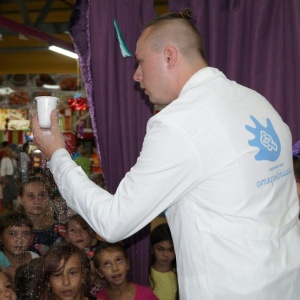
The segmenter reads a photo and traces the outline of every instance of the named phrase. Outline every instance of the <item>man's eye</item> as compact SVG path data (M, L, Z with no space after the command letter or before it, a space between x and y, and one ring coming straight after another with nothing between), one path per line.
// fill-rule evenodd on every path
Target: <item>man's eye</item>
M11 236L15 236L16 235L14 231L11 231L7 233L9 234L7 235Z
M122 258L117 258L117 262L122 262Z

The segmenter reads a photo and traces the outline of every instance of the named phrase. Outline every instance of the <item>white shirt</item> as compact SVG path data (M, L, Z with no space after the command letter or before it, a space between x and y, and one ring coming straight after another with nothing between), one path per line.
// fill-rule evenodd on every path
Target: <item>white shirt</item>
M15 174L16 163L15 159L12 159L8 157L4 157L1 159L0 172L2 177L5 177L6 175L10 175L10 176Z
M121 182L115 194L111 195L91 182L84 173L71 159L67 151L63 149L57 150L51 158L50 167L60 191L70 207L82 215L99 235L109 241L118 241L131 235L142 228L164 210L172 233L176 253L180 300L207 299L237 300L244 299L254 300L263 299L300 299L300 228L298 218L298 202L292 164L292 143L289 129L271 105L259 94L227 79L219 70L207 67L197 72L185 85L178 98L149 120L142 150L136 163Z

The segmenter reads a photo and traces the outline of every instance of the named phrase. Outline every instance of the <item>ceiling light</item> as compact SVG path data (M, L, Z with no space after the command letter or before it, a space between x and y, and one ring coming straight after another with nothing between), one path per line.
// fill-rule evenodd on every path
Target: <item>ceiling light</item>
M49 48L48 49L55 52L68 56L75 59L78 59L78 55L75 53L64 49L56 46L49 46Z
M48 89L60 89L60 86L59 85L55 85L43 84L42 87Z

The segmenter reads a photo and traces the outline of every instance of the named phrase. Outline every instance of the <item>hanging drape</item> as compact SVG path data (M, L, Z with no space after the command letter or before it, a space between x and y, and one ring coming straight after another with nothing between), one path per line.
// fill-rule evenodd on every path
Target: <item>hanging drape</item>
M77 0L75 4L71 20L70 31L76 51L79 55L79 62L84 80L94 132L100 153L103 168L104 176L109 192L114 193L119 183L126 173L135 163L141 149L147 122L152 114L152 109L133 80L133 75L136 67L134 57L136 42L141 32L142 26L153 18L155 14L152 1L136 0L112 0L108 1L90 0ZM131 270L132 268L131 278L138 283L147 285L149 256L149 226L148 226L126 241L130 248ZM122 54L124 49L133 55L125 58ZM114 28L114 20L118 26ZM125 44L121 43L121 36Z
M169 11L178 12L189 6L193 13L194 24L200 31L204 40L206 55L209 65L220 69L229 78L257 91L266 97L279 113L285 122L290 126L294 142L300 139L300 20L299 16L300 10L300 0L294 0L174 0L169 0Z

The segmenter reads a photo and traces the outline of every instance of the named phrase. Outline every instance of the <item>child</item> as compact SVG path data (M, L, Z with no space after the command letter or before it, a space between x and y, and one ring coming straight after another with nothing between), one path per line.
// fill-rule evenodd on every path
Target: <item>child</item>
M105 281L99 277L99 276L95 271L93 259L94 253L94 249L102 243L96 239L96 235L92 228L88 224L79 214L77 214L72 216L66 224L66 240L81 249L84 250L88 258L90 259L91 275L92 288L91 289L90 294L95 295L99 291L103 289L105 285Z
M24 300L38 300L41 292L41 278L43 262L44 257L40 257L33 259L29 262L19 267L18 268L15 273L15 281L17 298Z
M153 291L157 297L161 300L174 300L178 298L178 290L176 270L176 264L175 255L171 233L169 227L167 223L163 223L154 228L152 232L150 237L151 247L151 266L149 274L149 280L150 286Z
M0 299L12 300L16 300L17 298L14 289L12 280L10 276L10 275L3 271L4 270L0 268Z
M296 182L299 201L300 203L300 141L299 141L295 143L293 147L293 161L294 173Z
M72 216L66 224L66 240L71 243L83 250L85 249L90 250L97 242L95 233L93 230L83 218L78 214Z
M95 267L100 276L107 281L107 286L101 291L96 294L97 299L106 300L118 299L119 300L123 299L130 300L154 300L158 299L148 287L142 286L135 283L128 282L127 275L129 268L129 263L126 251L123 245L119 243L110 244L112 243L103 242L95 251L94 261Z
M56 243L61 242L65 233L65 226L54 219L52 209L50 208L49 193L46 182L43 178L35 176L37 177L29 177L28 179L21 183L18 199L19 203L19 211L26 213L32 221L33 225L33 231L34 235L33 244L30 249L30 250L35 252L42 256L46 254L50 247Z
M82 250L75 246L69 243L61 243L63 244L53 246L44 258L44 260L41 278L42 282L41 287L42 291L39 298L41 300L59 300L63 299L82 300L95 299L97 298L87 296L90 286L89 287L90 282L89 263L87 258Z
M30 251L27 251L31 245L33 234L32 235L33 225L31 221L26 214L16 212L12 212L2 217L0 228L0 238L2 251L0 251L1 261L1 267L6 268L6 270L10 275L14 276L15 271L19 266L24 264L35 258L39 256L35 253Z

